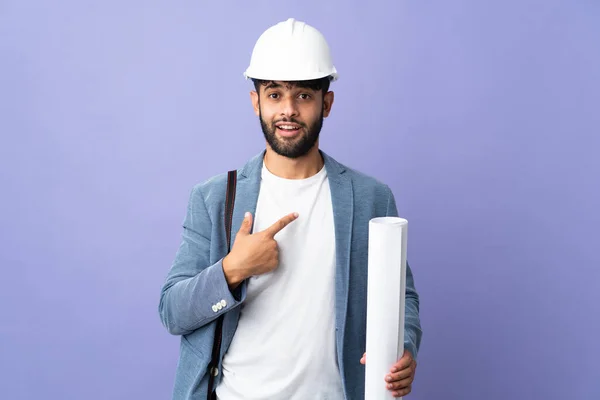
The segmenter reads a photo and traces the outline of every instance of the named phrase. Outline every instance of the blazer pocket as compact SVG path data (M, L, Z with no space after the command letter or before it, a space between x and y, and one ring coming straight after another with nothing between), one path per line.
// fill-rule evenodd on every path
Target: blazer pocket
M178 385L183 384L188 387L197 387L205 374L202 372L207 369L209 360L191 343L183 335L181 341L179 359L177 369L177 375Z
M191 343L187 338L186 336L182 336L181 339L181 351L187 351L192 353L197 357L200 359L204 359L204 355L202 351Z

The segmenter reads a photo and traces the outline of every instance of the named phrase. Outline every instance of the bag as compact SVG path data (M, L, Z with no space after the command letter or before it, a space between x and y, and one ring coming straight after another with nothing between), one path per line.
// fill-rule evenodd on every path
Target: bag
M219 368L219 359L222 337L222 327L224 315L223 313L217 320L215 338L213 343L212 356L209 366L209 375L207 395L207 400L216 400L216 395L214 392L214 382L215 378L218 374ZM227 241L227 253L229 253L231 249L231 240L232 218L235 199L237 178L237 170L228 171L227 188L225 203L224 222Z

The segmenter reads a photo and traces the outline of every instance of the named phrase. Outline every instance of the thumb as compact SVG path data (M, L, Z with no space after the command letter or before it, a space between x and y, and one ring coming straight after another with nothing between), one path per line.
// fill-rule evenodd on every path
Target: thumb
M246 211L243 221L239 230L238 235L240 234L245 235L249 235L251 231L252 225L252 217L251 213L247 212Z

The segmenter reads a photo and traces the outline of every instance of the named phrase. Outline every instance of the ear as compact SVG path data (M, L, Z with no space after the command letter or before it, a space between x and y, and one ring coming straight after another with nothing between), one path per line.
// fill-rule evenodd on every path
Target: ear
M334 91L330 91L324 95L323 104L323 117L325 118L329 116L334 100Z
M250 93L252 105L256 116L258 116L260 115L259 106L259 94L255 91L251 91Z

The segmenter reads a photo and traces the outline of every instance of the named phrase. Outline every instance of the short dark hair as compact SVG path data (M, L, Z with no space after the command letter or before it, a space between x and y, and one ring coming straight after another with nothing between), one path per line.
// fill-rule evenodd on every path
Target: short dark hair
M312 80L292 81L287 81L285 82L291 86L294 86L303 88L307 88L316 91L323 90L323 95L327 93L329 90L331 79L330 77L321 78ZM275 82L274 81L268 80L264 80L252 78L256 91L259 92L259 87L261 86L265 87Z

